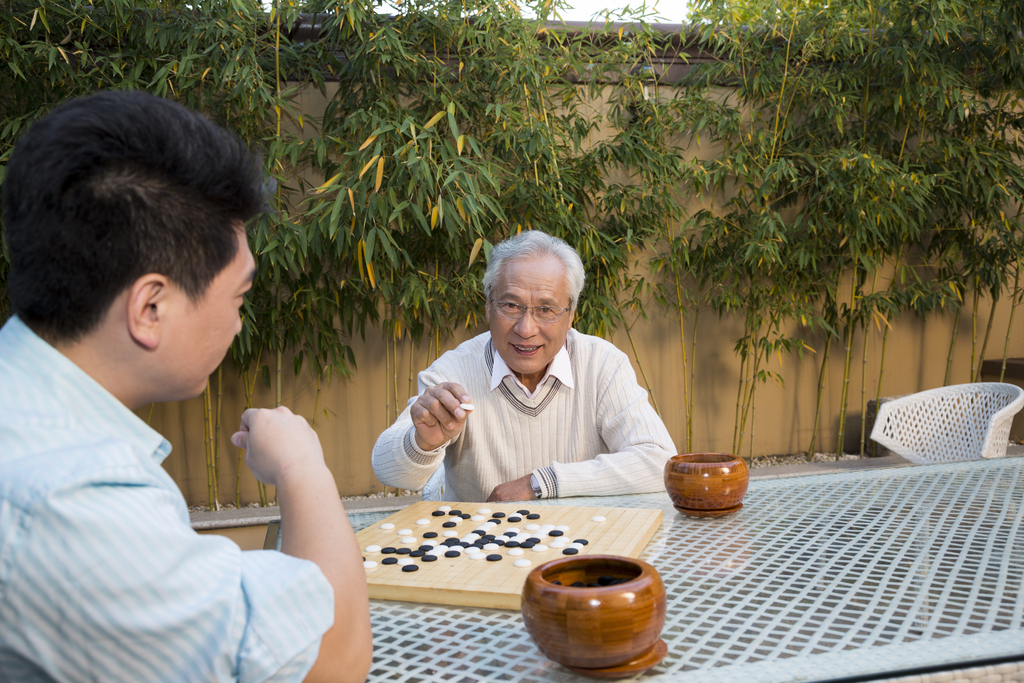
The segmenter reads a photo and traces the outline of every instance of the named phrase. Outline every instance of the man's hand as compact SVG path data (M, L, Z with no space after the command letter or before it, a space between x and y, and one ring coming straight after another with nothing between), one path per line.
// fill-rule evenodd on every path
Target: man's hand
M239 431L233 435L231 441L235 446L246 449L246 461L257 480L263 483L277 486L281 478L299 470L324 466L323 451L317 435L304 417L294 415L289 409L282 406L275 409L249 409L243 412Z
M528 474L523 477L496 486L492 491L486 502L523 501L535 499L535 495L531 483L531 474Z
M433 451L459 434L464 427L469 414L460 407L460 403L470 403L470 397L464 388L456 383L447 382L427 388L417 399L410 408L410 415L416 430L417 445L424 451Z

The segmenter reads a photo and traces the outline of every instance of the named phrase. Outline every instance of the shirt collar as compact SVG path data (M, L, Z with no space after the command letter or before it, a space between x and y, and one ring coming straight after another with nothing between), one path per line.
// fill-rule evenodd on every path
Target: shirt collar
M558 379L562 384L571 389L574 387L570 357L564 344L549 364L544 375L537 386L537 391L552 377ZM494 391L501 383L506 376L512 376L515 381L531 399L537 392L530 393L515 375L495 348L493 365L489 390Z
M61 414L74 421L83 431L100 434L108 434L132 443L143 452L150 453L157 463L162 462L171 451L171 444L148 425L82 369L35 333L16 316L12 316L0 329L0 370L5 364L11 371L10 380L24 387L34 387L33 391L24 395L42 410Z

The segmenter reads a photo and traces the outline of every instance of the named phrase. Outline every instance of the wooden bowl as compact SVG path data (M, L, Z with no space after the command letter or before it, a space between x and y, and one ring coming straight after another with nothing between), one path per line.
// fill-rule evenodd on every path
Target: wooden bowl
M684 514L710 517L726 515L739 510L749 482L748 468L742 458L733 455L714 453L697 453L673 456L666 464L664 472L665 487L676 509Z
M546 563L531 571L524 585L521 610L526 628L541 651L550 659L578 672L597 677L615 678L634 675L655 665L665 656L667 649L659 637L666 618L665 589L659 574L651 565L636 559L606 555L567 557ZM587 584L607 583L607 576L626 581L618 584L591 587L570 585L576 582Z

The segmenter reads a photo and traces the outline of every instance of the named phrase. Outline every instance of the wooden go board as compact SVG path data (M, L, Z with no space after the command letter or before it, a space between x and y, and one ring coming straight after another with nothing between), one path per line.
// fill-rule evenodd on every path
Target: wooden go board
M366 570L370 598L439 604L511 609L520 609L521 593L526 577L532 569L548 561L564 557L563 548L549 547L545 552L528 548L520 555L511 555L505 546L485 551L486 555L501 555L500 560L472 559L467 552L457 557L445 557L443 553L433 561L423 561L423 557L415 557L408 563L409 555L365 550L374 547L417 550L429 539L440 544L448 538L462 539L494 518L493 513L504 513L501 522L486 532L501 538L511 528L518 528L521 534L542 535L541 545L561 541L568 544L579 538L589 542L578 550L577 556L600 554L637 557L660 526L663 515L661 510L535 505L524 503L463 503L420 501L358 532L357 537L365 559L377 565ZM529 524L570 527L561 537L549 537L547 531L524 529ZM465 519L449 514L453 509L482 519ZM406 565L382 563L389 558L406 558ZM531 561L530 567L516 567L513 562L524 559ZM518 510L540 515L538 519L528 520ZM451 507L443 516L432 516L442 506ZM415 571L402 571L409 563L418 567ZM443 523L457 521L456 526L444 529ZM444 537L446 531L457 531L457 536ZM424 538L425 532L438 534L433 538ZM523 518L517 522L507 521L517 516ZM404 529L411 533L399 535ZM592 521L603 516L604 521Z

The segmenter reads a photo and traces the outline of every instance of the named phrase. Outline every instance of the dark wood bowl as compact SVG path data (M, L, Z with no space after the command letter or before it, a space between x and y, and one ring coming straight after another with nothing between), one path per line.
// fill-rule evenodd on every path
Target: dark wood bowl
M716 453L696 453L673 456L666 464L664 472L665 487L676 509L683 513L698 516L718 516L736 511L742 507L742 501L747 490L749 481L748 469L743 459L733 455Z
M660 636L666 617L665 589L659 574L650 564L632 558L604 555L595 555L576 558L568 557L546 563L531 571L524 585L521 610L526 628L539 648L549 659L583 673L593 670L591 675L607 677L634 675L658 663L666 652ZM606 581L602 576L627 580L622 584L593 587L573 587L574 581L590 584Z

